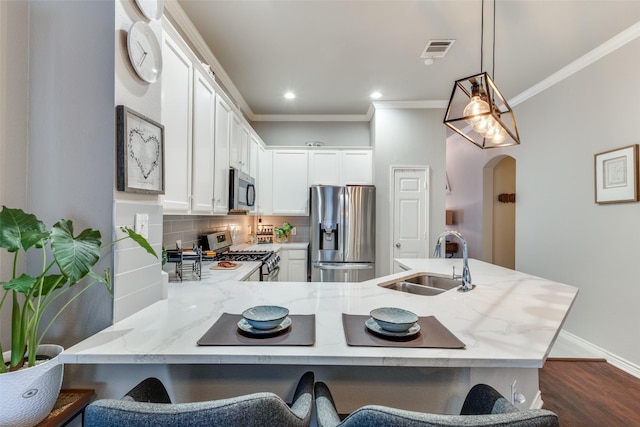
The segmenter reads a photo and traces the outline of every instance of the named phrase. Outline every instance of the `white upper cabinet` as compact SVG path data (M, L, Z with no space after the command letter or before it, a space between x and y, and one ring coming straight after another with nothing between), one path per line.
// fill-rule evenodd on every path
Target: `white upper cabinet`
M274 150L272 154L273 156L273 182L272 186L273 204L273 215L308 215L308 195L309 191L308 184L308 150Z
M249 170L248 174L252 177L256 179L258 178L258 168L259 170L258 153L259 147L261 147L260 139L254 131L251 131L250 135L248 153Z
M321 151L309 151L309 185L332 185L339 186L342 182L341 178L342 160L342 156L340 151Z
M366 150L348 150L342 151L342 181L343 185L353 184L368 185L374 184L373 179L373 155L372 150L368 149Z
M273 192L272 187L273 189L273 172L272 151L266 149L260 144L257 151L258 163L258 176L256 181L257 191L257 213L261 215L271 215L273 212L273 200L272 196Z
M336 185L338 186L350 184L373 184L373 173L372 152L369 148L360 150L311 150L309 153L309 185Z
M249 175L249 139L250 131L248 126L244 124L238 113L233 110L231 120L231 132L230 147L229 166L237 169Z
M193 120L192 183L192 193L191 208L192 212L205 213L211 213L214 209L213 201L214 187L214 132L216 93L205 74L196 68L194 71Z
M165 175L165 193L162 198L163 207L165 212L187 212L190 207L190 192L192 127L191 122L192 100L192 83L193 69L191 60L184 53L177 43L164 32L163 43L162 105L162 121L165 133L164 137Z
M229 210L229 155L231 131L233 112L230 106L220 94L216 95L215 118L215 140L214 149L215 153L214 176L214 213L227 214Z

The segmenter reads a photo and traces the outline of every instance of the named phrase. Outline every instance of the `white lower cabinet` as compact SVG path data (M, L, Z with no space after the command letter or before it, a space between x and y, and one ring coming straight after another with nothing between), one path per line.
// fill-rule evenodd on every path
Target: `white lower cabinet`
M281 259L279 263L280 269L278 281L307 282L307 249L287 249L285 244L280 250L279 254Z
M258 267L255 271L251 273L251 275L244 279L246 280L243 281L260 281L260 268Z

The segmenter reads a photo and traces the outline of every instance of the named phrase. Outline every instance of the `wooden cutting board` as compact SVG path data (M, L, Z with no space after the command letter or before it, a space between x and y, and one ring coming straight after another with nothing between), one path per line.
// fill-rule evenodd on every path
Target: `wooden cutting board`
M236 262L236 266L230 267L224 267L218 266L217 262L215 265L214 265L209 268L212 270L234 270L239 268L242 264L243 263L240 263Z

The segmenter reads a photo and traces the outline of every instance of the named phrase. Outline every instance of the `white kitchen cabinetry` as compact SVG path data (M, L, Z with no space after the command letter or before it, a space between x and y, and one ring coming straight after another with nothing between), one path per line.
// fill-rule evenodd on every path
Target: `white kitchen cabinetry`
M238 114L232 110L231 123L230 152L229 155L229 166L239 170L249 175L249 139L250 131L247 125L244 124Z
M260 139L254 131L251 131L249 140L248 159L249 165L248 172L250 176L256 179L258 178L258 170L259 166L258 157L258 151L261 146Z
M257 153L258 161L258 176L256 181L257 201L257 213L261 215L271 215L273 212L272 184L273 175L272 152L273 151L265 149L262 145L258 145Z
M307 150L275 150L272 152L273 160L273 179L272 183L273 207L272 213L275 215L308 215L308 173Z
M283 245L279 251L280 259L279 265L280 267L278 281L307 282L307 249L287 249L287 245Z
M219 93L216 97L215 116L215 137L214 150L215 154L214 171L214 213L227 214L229 210L229 150L230 144L231 126L233 114L231 107Z
M192 85L193 69L191 60L175 42L165 33L163 39L162 109L161 119L164 126L164 135L165 177L165 192L162 198L163 210L167 212L188 212L190 205L189 201L191 168L192 119Z
M309 151L309 185L332 185L339 186L342 182L341 178L342 158L342 153L339 151L321 151Z
M368 149L366 150L313 150L309 152L309 185L336 185L359 184L373 184L373 174L372 151Z
M343 185L352 184L360 184L364 185L369 184L373 184L373 156L371 150L352 150L346 151L342 151L342 179Z
M196 68L194 72L193 109L193 135L192 168L192 190L191 211L201 213L211 213L213 209L214 179L214 133L216 93L205 74Z

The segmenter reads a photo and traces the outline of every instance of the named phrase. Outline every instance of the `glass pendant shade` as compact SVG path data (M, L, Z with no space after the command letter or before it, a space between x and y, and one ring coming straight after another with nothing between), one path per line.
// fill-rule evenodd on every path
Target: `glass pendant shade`
M483 149L510 146L520 144L518 132L512 109L487 73L482 73L468 77L456 81L450 99L444 121L445 125L466 139Z

